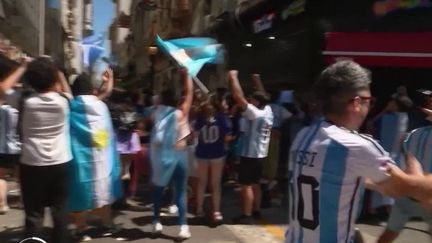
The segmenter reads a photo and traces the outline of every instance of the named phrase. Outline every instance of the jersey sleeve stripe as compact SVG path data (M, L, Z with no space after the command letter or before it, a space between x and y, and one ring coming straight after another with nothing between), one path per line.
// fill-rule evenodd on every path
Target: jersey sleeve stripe
M320 242L338 242L338 236L339 202L337 199L335 205L333 200L340 198L344 178L346 169L346 163L341 163L341 161L346 161L348 154L347 148L333 140L332 140L328 146L323 164L323 171L321 175L334 175L332 176L321 176L320 183L320 194L324 196L319 197L320 203L319 201Z
M381 147L382 146L378 144L374 139L367 136L360 134L354 133L352 134L356 134L360 137L370 142L373 146L374 147L382 154L380 155L384 155L386 154L385 150Z

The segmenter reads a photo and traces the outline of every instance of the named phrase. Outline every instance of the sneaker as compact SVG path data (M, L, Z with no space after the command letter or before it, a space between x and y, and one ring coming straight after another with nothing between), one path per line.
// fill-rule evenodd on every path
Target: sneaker
M180 227L180 231L178 237L178 238L183 239L187 239L191 237L191 232L190 234L189 226L187 225L183 225Z
M81 231L83 232L77 232L75 235L76 241L79 242L87 242L92 240L92 239L88 234L86 231Z
M168 212L171 214L176 214L178 211L178 207L176 205L172 205L168 207Z
M261 212L259 211L253 211L252 216L255 220L259 220L262 219Z
M159 222L154 222L153 225L153 233L156 234L161 234L163 229L163 225Z
M0 214L5 214L11 209L6 205L1 207L0 208Z
M105 225L107 226L102 226L101 229L101 235L104 237L113 236L111 235L117 234L120 230L114 225Z
M253 225L254 223L254 218L251 216L241 215L243 216L241 216L237 218L233 219L233 223L235 224L248 225Z
M130 173L127 173L121 176L121 180L130 180L131 178L131 177Z
M213 222L218 223L222 222L223 221L223 217L221 213L219 212L214 212L213 217Z

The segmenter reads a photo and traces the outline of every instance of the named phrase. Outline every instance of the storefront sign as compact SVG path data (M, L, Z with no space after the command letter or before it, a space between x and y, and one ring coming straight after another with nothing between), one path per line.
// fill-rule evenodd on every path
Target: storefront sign
M406 9L410 9L422 7L428 7L432 6L432 4L431 0L382 0L374 3L373 7L373 11L376 16L383 16L389 13L399 10Z
M254 33L258 33L268 29L272 28L273 24L273 20L274 21L276 16L274 13L270 13L265 15L259 19L254 21L253 23L253 27Z

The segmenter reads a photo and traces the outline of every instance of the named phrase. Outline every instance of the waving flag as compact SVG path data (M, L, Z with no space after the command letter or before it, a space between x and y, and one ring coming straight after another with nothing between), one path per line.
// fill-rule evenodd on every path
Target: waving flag
M223 62L223 45L217 44L216 40L209 38L186 38L163 41L158 35L156 38L156 43L162 51L174 59L179 65L187 68L189 73L192 77L196 77L199 72L204 65L208 63L214 63L214 64Z
M81 47L83 52L83 59L84 67L87 67L86 68L91 66L101 57L104 52L105 48L102 47L102 46L104 42L104 36L102 35L95 35L84 38L81 43Z

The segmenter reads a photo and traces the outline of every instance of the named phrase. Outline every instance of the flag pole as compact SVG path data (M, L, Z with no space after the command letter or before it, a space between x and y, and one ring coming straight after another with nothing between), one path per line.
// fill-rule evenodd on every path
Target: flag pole
M192 78L197 86L206 94L210 93L209 92L208 88L196 77L192 77Z

